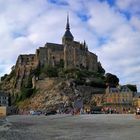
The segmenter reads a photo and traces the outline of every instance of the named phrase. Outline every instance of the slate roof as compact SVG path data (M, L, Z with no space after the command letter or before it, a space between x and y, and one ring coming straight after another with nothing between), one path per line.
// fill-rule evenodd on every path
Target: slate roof
M134 97L139 98L140 98L140 92L136 92L138 93L135 93Z
M71 30L66 30L63 37L73 39L74 38L71 32L69 31Z
M51 50L58 51L63 51L64 46L62 44L50 43L46 43L45 46L46 48L50 48Z

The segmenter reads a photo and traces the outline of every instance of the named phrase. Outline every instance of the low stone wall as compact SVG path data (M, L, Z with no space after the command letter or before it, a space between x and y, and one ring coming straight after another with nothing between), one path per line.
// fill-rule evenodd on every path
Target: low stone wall
M7 114L7 107L2 107L4 106L0 107L0 118L2 116L6 116Z

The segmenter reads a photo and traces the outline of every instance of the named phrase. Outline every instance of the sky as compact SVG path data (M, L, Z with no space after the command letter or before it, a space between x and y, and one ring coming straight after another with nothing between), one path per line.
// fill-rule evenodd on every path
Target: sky
M27 54L34 53L37 48L41 46L43 47L46 42L60 43L65 30L67 12L69 12L70 19L70 23L71 31L76 41L83 42L85 39L88 46L89 50L98 55L98 59L107 72L105 73L111 73L117 75L120 80L120 84L136 84L140 92L140 89L140 23L140 0L0 0L0 76L10 72L13 65L15 65L17 58L19 54Z

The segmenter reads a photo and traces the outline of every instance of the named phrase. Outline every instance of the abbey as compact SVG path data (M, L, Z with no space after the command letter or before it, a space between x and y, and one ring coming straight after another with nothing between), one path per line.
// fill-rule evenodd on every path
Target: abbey
M46 43L44 47L40 47L37 49L35 54L23 55L19 55L15 68L17 72L17 80L19 76L21 80L22 79L25 79L23 78L30 74L31 71L35 69L39 66L43 66L47 64L48 65L52 66L56 66L63 62L63 65L65 69L77 68L91 70L96 72L98 71L98 67L100 64L97 59L97 55L89 51L88 48L87 43L86 45L85 41L82 43L75 41L74 42L74 38L71 32L70 33L69 17L67 16L66 30L62 38L62 44L48 43Z
M36 56L39 61L40 64L43 65L47 63L48 64L54 66L59 64L61 62L59 61L64 61L64 66L66 69L69 68L85 68L90 70L97 71L98 69L97 56L93 53L88 51L88 48L84 40L84 43L80 43L76 41L74 41L74 38L71 32L70 33L69 17L67 17L66 31L65 32L62 38L62 44L46 43L44 47L39 48L36 52Z

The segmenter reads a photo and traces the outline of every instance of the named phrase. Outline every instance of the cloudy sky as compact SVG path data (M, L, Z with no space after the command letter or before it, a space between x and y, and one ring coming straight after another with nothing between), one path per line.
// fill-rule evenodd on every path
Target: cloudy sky
M67 12L69 12L70 18L71 31L76 40L81 42L85 40L88 44L89 50L97 54L99 60L102 64L106 71L117 75L120 79L120 84L137 84L139 91L140 89L140 23L140 0L0 0L0 76L6 73L9 73L12 66L14 65L19 54L25 54L34 53L36 49L40 46L44 46L45 42L50 42L61 43L61 39L63 35L65 30L66 18Z

